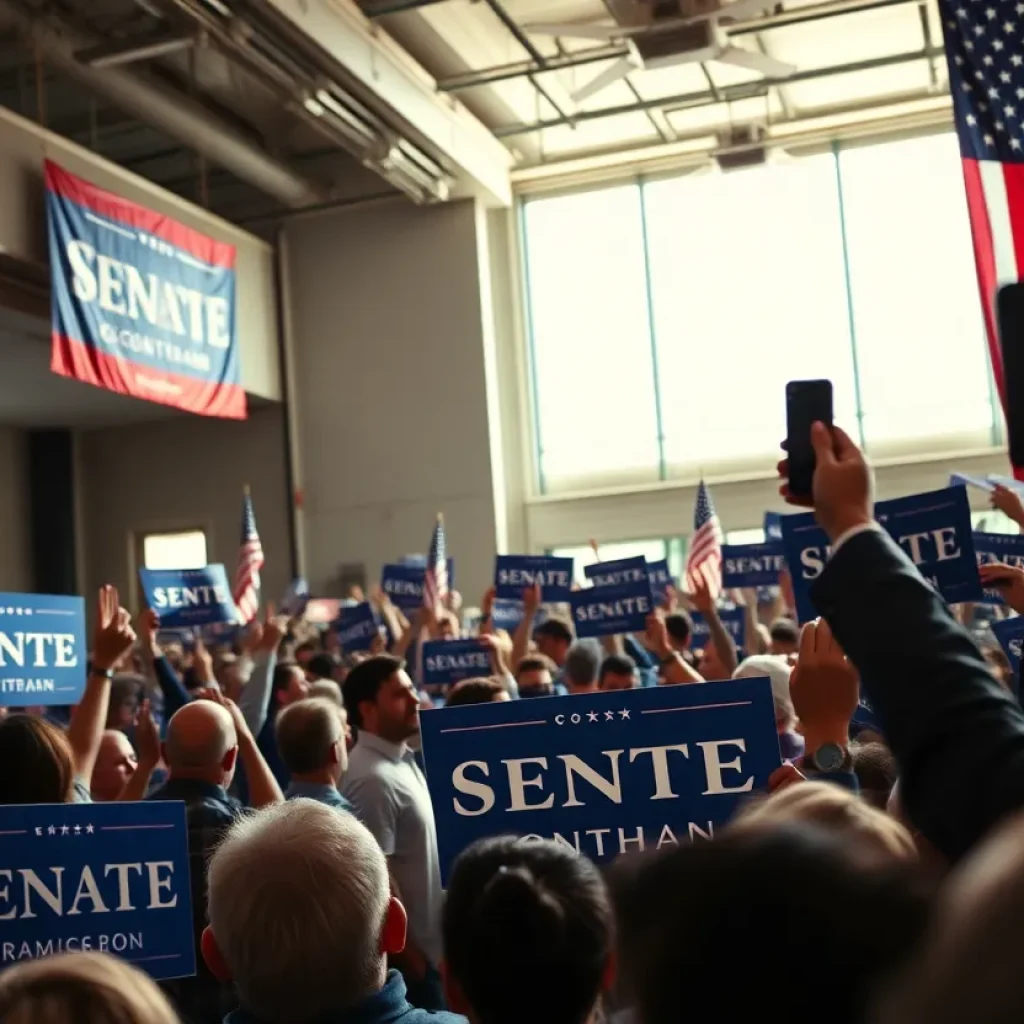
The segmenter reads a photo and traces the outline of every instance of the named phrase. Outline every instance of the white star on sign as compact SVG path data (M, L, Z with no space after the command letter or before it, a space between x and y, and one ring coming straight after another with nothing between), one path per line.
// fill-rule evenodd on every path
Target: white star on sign
M74 834L76 835L80 835L81 833L81 826L76 824L74 827Z
M610 721L614 720L614 711L605 711L605 720Z
M630 712L624 709L619 711L620 718L625 720L630 718Z
M69 827L65 825L60 826L61 835L65 836L69 834Z
M47 834L50 836L54 836L56 833L56 828L52 825L47 828Z
M588 713L588 721L592 722L596 722L599 720L599 716L596 712L592 711Z
M95 829L93 825L89 823L86 827L86 833L89 834L94 834Z

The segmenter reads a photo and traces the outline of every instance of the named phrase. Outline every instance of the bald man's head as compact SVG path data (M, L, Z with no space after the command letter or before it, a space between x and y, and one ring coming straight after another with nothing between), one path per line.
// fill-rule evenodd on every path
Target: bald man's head
M221 783L225 774L229 779L234 767L234 755L237 750L237 736L231 716L226 709L211 701L196 700L179 709L170 720L164 745L164 757L171 776L208 778Z

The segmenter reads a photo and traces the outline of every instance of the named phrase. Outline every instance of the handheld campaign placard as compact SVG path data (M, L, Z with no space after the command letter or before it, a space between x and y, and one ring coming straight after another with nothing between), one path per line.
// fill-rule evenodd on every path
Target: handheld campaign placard
M370 651L373 640L379 635L380 628L375 611L368 601L350 606L340 607L338 619L335 624L335 632L344 652Z
M785 555L780 540L761 544L739 545L727 545L722 547L722 561L723 587L727 589L736 588L747 588L777 585L780 571L786 566Z
M654 605L650 584L645 572L641 580L612 586L596 586L572 592L570 601L576 634L580 638L641 632L645 629L647 616L653 611Z
M783 552L790 574L795 598L798 621L803 624L817 617L810 595L810 587L823 571L831 548L826 532L818 525L813 513L782 516L781 523Z
M1002 563L1024 569L1024 535L1016 534L997 534L976 531L973 535L973 541L976 559L979 566L994 563ZM983 589L984 602L1001 605L1006 603L996 589Z
M732 608L718 608L718 614L723 626L732 638L739 651L743 651L745 647L746 633L746 611L744 607L739 606ZM711 642L710 629L704 616L698 612L692 612L691 617L693 624L691 643L694 648L704 648Z
M964 487L952 487L876 503L875 514L878 521L909 556L921 573L949 603L982 600L983 594L978 574L972 536L972 528L969 504Z
M958 472L951 473L949 482L950 486L971 486L987 492L993 492L996 486L990 481L984 478L969 474Z
M615 587L649 581L647 562L644 556L636 556L630 558L593 563L584 567L584 574L590 580L593 587Z
M0 966L7 967L19 961L64 952L90 950L109 953L131 962L159 980L194 975L195 960L185 806L182 802L153 801L149 802L0 806Z
M405 610L415 610L422 606L425 574L425 556L407 556L401 562L383 565L381 587L395 606ZM448 572L449 586L454 587L454 558L448 558ZM410 560L415 558L423 560L414 564Z
M85 631L84 600L79 597L0 593L0 707L66 705L77 703L84 691L88 653Z
M573 558L526 555L498 555L496 559L495 578L496 596L501 599L521 600L524 589L540 584L543 601L550 603L568 602L573 580Z
M782 539L782 524L783 514L775 512L767 511L764 514L763 530L765 535L766 541L777 541Z
M474 841L484 836L510 833L559 841L601 863L619 855L709 836L732 815L743 796L764 787L780 759L770 684L765 678L693 686L674 686L466 706L425 712L420 716L423 751L437 828L442 879L445 883L455 856Z
M490 675L492 671L489 647L476 639L448 640L429 641L423 645L422 655L423 659L424 681L425 685L441 685L452 684L466 678L473 678Z
M646 566L648 577L655 602L659 606L664 606L667 602L667 591L669 586L676 586L677 582L671 573L666 559L647 562Z
M225 569L222 564L213 564L200 569L160 570L140 568L139 575L148 606L159 615L161 628L172 629L238 621L238 615L228 583Z

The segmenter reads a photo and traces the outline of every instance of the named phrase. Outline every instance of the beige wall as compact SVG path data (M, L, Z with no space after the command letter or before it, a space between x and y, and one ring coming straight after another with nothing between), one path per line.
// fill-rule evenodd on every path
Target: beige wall
M291 577L283 414L279 406L251 410L249 420L240 423L182 416L143 425L78 432L77 455L81 592L88 595L104 582L114 582L138 608L138 595L133 552L134 534L199 526L207 530L210 561L225 563L231 576L239 547L243 487L249 483L266 560L262 577L264 599L278 600Z
M436 512L444 512L450 552L456 559L456 584L473 605L490 580L503 526L495 510L501 500L499 426L488 415L488 391L493 392L493 331L485 325L487 259L485 217L472 201L417 208L400 199L294 220L285 232L292 332L293 399L298 459L306 503L301 519L308 579L315 591L336 577L339 564L364 564L369 581L378 580L381 565L402 555L426 550Z
M27 438L23 431L10 427L0 427L0 591L17 592L30 592L34 589L32 582L27 466Z

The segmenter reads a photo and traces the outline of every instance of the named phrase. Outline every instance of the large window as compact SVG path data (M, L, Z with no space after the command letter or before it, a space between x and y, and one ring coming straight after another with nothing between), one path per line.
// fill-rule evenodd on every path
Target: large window
M835 385L836 418L876 455L895 456L986 446L998 441L960 166L953 136L941 135L887 144L846 148L730 173L705 172L525 201L522 221L540 491L550 493L771 469L785 428L784 383L791 378L829 377Z

